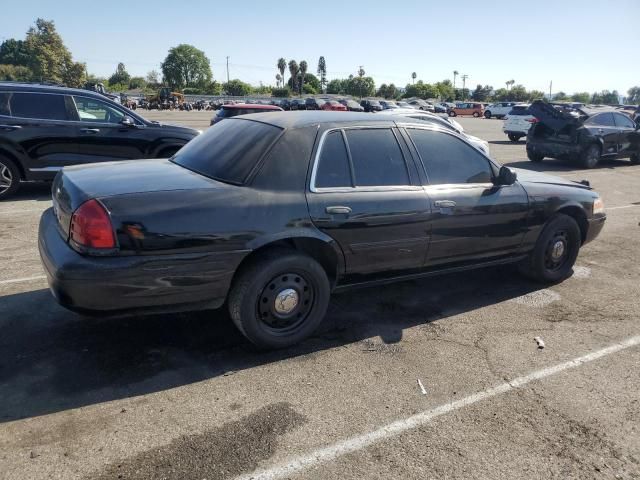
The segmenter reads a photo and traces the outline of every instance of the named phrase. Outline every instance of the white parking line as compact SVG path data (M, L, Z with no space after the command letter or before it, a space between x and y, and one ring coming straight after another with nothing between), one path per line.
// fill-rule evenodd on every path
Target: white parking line
M0 285L18 283L32 281L38 280L42 280L46 279L46 276L42 275L38 276L28 277L14 279L4 280L0 280Z
M631 337L607 347L559 364L518 377L510 381L471 395L456 401L442 405L407 418L393 422L373 431L344 440L334 444L291 459L283 464L237 477L236 480L274 480L290 476L310 467L336 459L341 456L361 450L377 442L391 438L426 424L437 417L524 386L534 381L543 379L569 369L574 368L612 354L635 346L640 345L640 335Z

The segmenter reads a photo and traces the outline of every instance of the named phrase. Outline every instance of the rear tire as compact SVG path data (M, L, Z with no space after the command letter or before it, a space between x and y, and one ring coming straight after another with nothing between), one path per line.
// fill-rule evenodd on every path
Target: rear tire
M479 112L474 112L473 115L473 117L477 118L481 117L480 116Z
M581 244L581 235L579 226L573 218L564 214L555 214L547 223L539 237L533 250L527 259L519 265L520 272L526 276L540 282L547 283L554 283L562 281L571 275L573 266L578 255Z
M451 109L448 113L448 114L450 117L454 117L457 116L456 112L452 110Z
M640 154L636 153L630 156L630 160L631 164L636 165L640 164Z
M322 266L311 257L292 250L278 249L258 257L248 265L242 269L234 280L228 299L229 312L234 324L247 339L260 349L276 349L288 347L301 341L313 333L323 320L330 299L330 284L326 273Z
M7 198L16 193L20 184L20 173L17 167L13 161L3 157L0 157L0 200Z
M510 133L510 134L507 135L510 141L514 142L518 142L521 137L515 134Z
M544 155L539 154L535 154L529 151L527 151L527 156L529 160L533 162L538 163L542 162L544 158Z
M491 119L491 115L492 116L490 111L485 111L484 116L487 119Z
M595 168L598 164L600 160L601 153L600 146L596 144L592 144L583 152L580 159L583 167L588 169Z

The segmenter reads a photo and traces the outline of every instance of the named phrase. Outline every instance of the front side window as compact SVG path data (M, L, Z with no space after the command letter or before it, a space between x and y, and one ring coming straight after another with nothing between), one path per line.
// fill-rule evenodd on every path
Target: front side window
M487 183L491 182L493 177L490 162L474 148L454 136L441 132L410 128L408 131L423 162L431 185L452 184Z
M73 98L77 109L79 120L83 122L109 123L120 124L125 115L123 113L104 102L91 98L75 96Z
M391 129L352 129L346 131L347 142L353 163L355 186L394 186L411 185L405 160L395 135Z
M282 130L275 126L238 117L216 123L206 131L189 142L171 159L177 164L201 174L221 181L236 184L242 184L257 164L261 157L280 134Z
M341 131L332 131L327 136L323 144L316 173L315 188L328 188L351 187L352 185L348 156Z
M64 95L54 94L22 93L15 92L11 94L10 105L11 114L15 117L52 120L68 120L67 112Z

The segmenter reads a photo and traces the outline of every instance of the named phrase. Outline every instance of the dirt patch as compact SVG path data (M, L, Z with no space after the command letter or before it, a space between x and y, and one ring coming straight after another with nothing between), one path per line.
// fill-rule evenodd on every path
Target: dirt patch
M260 461L270 458L275 452L280 436L306 422L305 417L297 412L287 403L277 403L262 408L239 420L231 422L201 434L181 436L165 446L148 450L128 459L108 465L103 471L93 474L87 478L99 480L116 479L161 479L165 480L210 479L224 479L255 469Z

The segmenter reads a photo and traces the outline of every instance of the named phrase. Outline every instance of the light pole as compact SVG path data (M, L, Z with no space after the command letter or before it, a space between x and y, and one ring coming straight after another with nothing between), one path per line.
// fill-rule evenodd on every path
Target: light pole
M229 83L229 56L226 56L226 61L227 79L227 83Z
M463 74L461 77L463 82L463 87L462 92L463 100L465 100L466 94L465 90L466 80L468 77L468 75L467 74Z

